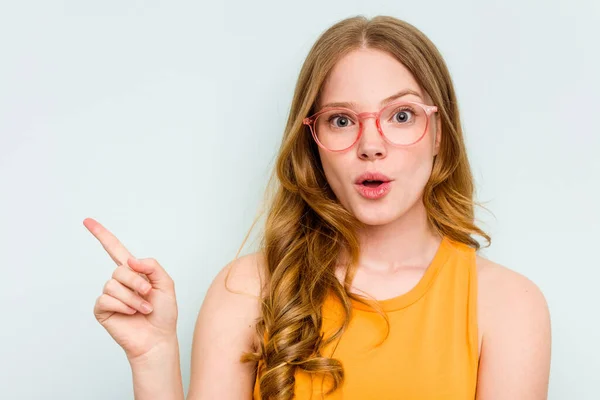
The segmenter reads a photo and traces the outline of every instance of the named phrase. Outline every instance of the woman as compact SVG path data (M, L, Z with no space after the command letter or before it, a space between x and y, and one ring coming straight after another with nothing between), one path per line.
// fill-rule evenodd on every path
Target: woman
M481 246L471 235L478 235L490 242L489 236L475 225L472 177L464 145L456 97L446 65L436 47L415 26L391 17L378 16L372 19L353 17L335 24L320 37L311 50L300 73L275 171L277 187L270 202L260 251L237 258L222 270L209 288L199 314L194 335L189 399L306 399L310 398L353 399L546 399L550 358L550 322L545 298L530 280L475 253ZM126 353L132 368L136 399L183 399L176 329L177 311L173 281L154 259L135 260L113 235L89 218L84 223L101 242L118 265L95 305L95 316Z

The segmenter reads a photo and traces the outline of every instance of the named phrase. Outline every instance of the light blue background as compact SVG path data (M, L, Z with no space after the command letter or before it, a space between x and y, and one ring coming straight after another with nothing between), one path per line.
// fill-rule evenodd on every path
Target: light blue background
M548 299L554 324L550 399L600 399L599 257L600 151L599 127L600 57L598 50L600 7L598 1L311 1L25 1L4 1L0 6L0 366L0 397L4 399L124 399L132 397L130 369L124 354L94 318L92 308L115 264L82 225L83 218L94 217L114 232L137 257L156 257L174 278L179 302L179 333L184 384L187 392L193 323L207 288L217 271L232 259L259 207L262 191L280 141L299 68L312 43L328 26L348 16L387 14L409 21L428 35L444 55L455 83L478 195L494 213L477 212L494 241L484 255L525 275L538 284Z

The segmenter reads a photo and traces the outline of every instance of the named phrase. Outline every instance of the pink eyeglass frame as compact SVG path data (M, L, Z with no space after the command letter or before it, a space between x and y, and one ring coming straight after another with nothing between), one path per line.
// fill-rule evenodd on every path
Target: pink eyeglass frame
M377 128L380 135L388 144L397 147L404 147L411 146L420 141L425 135L428 129L431 114L438 111L437 106L426 105L418 102L401 100L389 104L385 106L377 112L366 112L358 113L350 109L342 107L327 107L310 116L303 119L303 125L308 125L312 135L317 144L323 149L330 152L343 152L353 147L360 139L364 130L364 126L363 121L368 118L375 118ZM420 107L425 111L427 118L425 128L422 135L415 141L409 144L403 145L396 144L392 142L384 135L380 125L379 119L384 110L388 108L407 103ZM332 150L327 148L318 140L314 126L316 119L323 113L332 110L343 110L357 117L359 124L359 132L355 141L349 146L340 150Z

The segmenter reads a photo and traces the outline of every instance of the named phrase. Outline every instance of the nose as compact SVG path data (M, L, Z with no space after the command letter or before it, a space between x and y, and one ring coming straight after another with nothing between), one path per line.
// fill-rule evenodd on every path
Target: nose
M381 135L377 127L375 118L364 118L361 136L357 144L357 154L360 159L371 160L383 158L387 155L386 143L384 139Z

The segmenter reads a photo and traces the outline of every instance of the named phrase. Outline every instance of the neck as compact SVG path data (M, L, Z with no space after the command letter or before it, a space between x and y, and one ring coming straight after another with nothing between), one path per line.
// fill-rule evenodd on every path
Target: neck
M424 205L419 201L403 215L389 224L373 226L366 226L358 233L360 245L360 253L358 267L384 272L392 272L407 267L421 267L426 268L435 254L442 239L440 235L430 226Z

